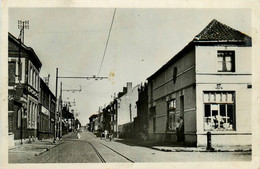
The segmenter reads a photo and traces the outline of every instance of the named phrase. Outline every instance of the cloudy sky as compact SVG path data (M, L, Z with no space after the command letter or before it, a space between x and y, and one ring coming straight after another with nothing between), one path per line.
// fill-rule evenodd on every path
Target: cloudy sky
M78 89L82 85L82 92L63 92L63 101L76 101L76 106L72 108L80 113L79 118L83 125L88 123L88 117L98 111L98 107L106 105L112 100L111 95L120 92L127 82L132 82L134 86L144 81L178 52L202 30L212 19L216 19L221 22L245 33L251 36L251 11L244 9L131 9L117 8L106 54L100 72L99 76L109 76L109 80L103 80L99 81L80 79L59 79L63 84L63 89ZM20 36L17 24L17 20L30 20L30 29L25 31L25 44L33 48L38 56L42 63L41 73L41 77L46 77L50 72L50 88L55 94L55 70L59 67L59 76L92 76L98 74L99 69L103 55L114 10L113 8L9 8L9 32L16 37Z

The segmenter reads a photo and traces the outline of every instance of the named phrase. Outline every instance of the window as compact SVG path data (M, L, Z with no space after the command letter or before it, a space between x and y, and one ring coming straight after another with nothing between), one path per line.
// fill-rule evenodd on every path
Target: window
M32 87L34 87L34 77L35 75L34 70L32 70Z
M28 110L27 120L28 118L28 126L30 129L31 123L31 119L32 107L32 103L33 102L29 101L29 106L27 112Z
M35 71L35 80L34 85L35 83L34 88L37 89L37 73Z
M12 61L8 63L8 80L9 84L14 84L15 83L16 71L16 62L14 61Z
M150 99L152 102L153 98L153 81L151 81L151 96L150 94L151 97Z
M22 114L22 110L20 107L17 112L17 129L20 129L21 127L21 122Z
M204 126L205 130L234 130L235 128L235 108L234 110L235 102L235 97L234 99L235 93L233 92L221 92L217 91L219 92L204 92Z
M217 57L218 64L217 62L218 68L218 72L234 72L235 70L235 52L233 51L218 51L218 59Z
M168 130L171 131L175 131L176 129L176 101L175 99L168 102Z

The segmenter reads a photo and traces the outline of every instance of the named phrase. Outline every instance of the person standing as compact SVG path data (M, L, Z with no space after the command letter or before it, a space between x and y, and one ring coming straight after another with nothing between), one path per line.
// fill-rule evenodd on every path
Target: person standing
M104 133L105 135L105 140L107 138L108 132L106 129Z
M183 142L184 140L184 123L183 118L184 117L180 116L179 121L179 125L177 129L177 142Z
M77 131L77 139L81 139L79 138L81 137L79 131Z

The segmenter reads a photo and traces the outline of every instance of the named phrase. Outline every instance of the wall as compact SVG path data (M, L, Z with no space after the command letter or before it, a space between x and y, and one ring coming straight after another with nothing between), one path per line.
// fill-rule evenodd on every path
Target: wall
M22 44L20 52L21 62L21 80L20 82L22 86L22 95L16 93L19 97L23 97L26 103L22 103L25 109L24 113L23 126L24 129L23 134L23 138L36 137L37 122L38 112L39 111L38 104L39 77L39 73L41 64L38 58L35 53L30 52L26 46ZM10 34L9 33L8 42L8 62L16 61L15 64L11 64L11 66L9 69L9 89L11 90L15 89L12 87L19 84L18 76L13 76L19 74L18 64L19 50L19 44L17 39ZM35 71L34 76L34 85L32 86L28 85L28 81L30 74L29 72L30 66L33 66ZM13 137L18 140L19 135ZM14 92L17 92L16 88ZM33 121L35 123L30 123ZM11 102L8 104L12 104ZM13 112L16 113L18 112ZM16 120L18 119L13 119Z
M138 99L138 90L139 85L137 85L127 93L124 95L119 99L120 101L118 108L118 115L117 119L118 121L118 125L121 125L130 122L130 105L131 103L131 107L132 121L133 123L134 117L138 116L137 115L137 111L136 102Z
M180 96L184 96L184 116L184 126L185 132L195 132L195 124L194 120L196 116L195 111L195 91L194 87L195 79L195 50L191 49L183 54L183 57L171 65L165 70L160 73L148 81L148 89L149 113L149 127L148 131L150 134L149 138L154 138L151 136L155 128L156 139L158 140L162 139L166 129L167 115L167 102L172 99L176 99L176 112L180 114ZM177 76L175 84L173 80L174 69L177 66ZM153 115L151 111L151 107L155 107L155 114ZM155 117L155 126L153 126L153 121ZM177 138L172 136L170 137L175 140Z
M197 137L198 141L197 146L206 145L206 132L208 132L204 130L204 112L203 95L203 91L235 91L235 119L236 127L234 131L212 131L212 144L219 145L245 145L243 144L250 145L251 143L251 99L252 89L248 89L247 85L252 83L251 78L251 51L250 47L225 47L217 46L213 47L197 46L196 49L196 79L197 121L197 131L198 135ZM217 59L217 50L235 50L235 72L218 72L216 67ZM221 88L217 90L217 84L221 84Z

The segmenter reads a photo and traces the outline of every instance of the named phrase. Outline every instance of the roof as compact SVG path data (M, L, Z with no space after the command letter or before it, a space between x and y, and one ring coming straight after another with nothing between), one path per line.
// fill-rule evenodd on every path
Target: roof
M243 33L217 21L217 20L213 19L199 34L195 36L193 40L189 42L186 46L171 59L169 61L153 74L149 77L146 79L148 80L152 78L161 72L166 69L172 64L181 58L182 58L184 53L190 50L196 45L206 45L211 46L209 45L226 44L233 44L243 46L250 46L252 45L251 40L252 42L251 37Z
M42 65L42 64L40 60L33 49L31 47L27 47L25 44L21 43L21 47L23 48L34 57L34 60L35 58L38 63L40 68ZM9 32L8 33L8 37L14 41L17 45L20 45L20 41L13 35Z
M92 114L89 118L89 119L94 118L98 116L98 114Z
M40 88L42 85L45 89L46 90L53 96L51 97L54 97L56 101L56 97L55 96L52 92L49 87L44 81L41 76L40 79Z
M214 19L197 35L196 35L193 41L221 41L240 42L250 42L252 38L243 33L228 26Z

